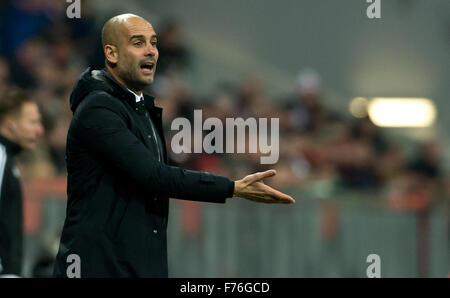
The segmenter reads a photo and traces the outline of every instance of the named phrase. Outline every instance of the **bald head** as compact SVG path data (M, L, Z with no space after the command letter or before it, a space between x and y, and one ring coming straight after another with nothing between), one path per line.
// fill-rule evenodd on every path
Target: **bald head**
M102 31L102 43L103 47L106 45L113 45L118 46L123 40L127 35L127 28L131 25L135 24L137 22L144 22L150 25L145 19L139 16L133 14L127 13L128 14L123 14L115 16L109 19L104 25Z

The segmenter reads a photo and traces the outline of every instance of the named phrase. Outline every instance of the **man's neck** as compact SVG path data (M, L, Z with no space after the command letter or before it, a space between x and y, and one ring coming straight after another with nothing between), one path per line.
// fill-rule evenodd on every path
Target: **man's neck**
M128 88L126 88L130 91L136 96L140 98L142 95L142 90L140 93L136 92L135 91Z
M135 90L134 88L127 86L127 84L114 72L110 66L106 65L106 68L109 73L110 74L112 75L114 79L127 89L135 93L139 96L143 95L142 94L142 90Z
M16 139L14 134L8 129L6 127L2 125L1 127L0 125L0 135L2 138L3 139L9 142L9 145L7 145L9 152L15 155L16 154L21 151L23 147L19 144L18 140Z

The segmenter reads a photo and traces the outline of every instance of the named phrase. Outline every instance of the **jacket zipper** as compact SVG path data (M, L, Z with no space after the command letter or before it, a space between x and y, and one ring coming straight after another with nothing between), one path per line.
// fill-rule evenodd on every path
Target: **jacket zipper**
M152 129L153 137L154 137L157 150L158 156L158 161L161 162L161 154L159 145L157 137L154 126L153 122L148 113L147 111L145 114L150 123L150 125Z

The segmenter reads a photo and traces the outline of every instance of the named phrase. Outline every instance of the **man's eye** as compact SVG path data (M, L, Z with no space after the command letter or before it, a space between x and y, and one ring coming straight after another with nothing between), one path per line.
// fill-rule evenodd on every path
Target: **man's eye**
M142 44L142 42L135 42L134 45L137 46L141 46Z

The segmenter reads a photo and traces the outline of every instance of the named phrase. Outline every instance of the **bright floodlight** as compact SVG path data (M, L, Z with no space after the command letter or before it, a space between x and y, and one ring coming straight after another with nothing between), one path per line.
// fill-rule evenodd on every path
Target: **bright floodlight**
M427 127L432 126L436 118L436 110L432 101L425 98L373 98L368 105L368 113L371 120L375 125L383 127Z

